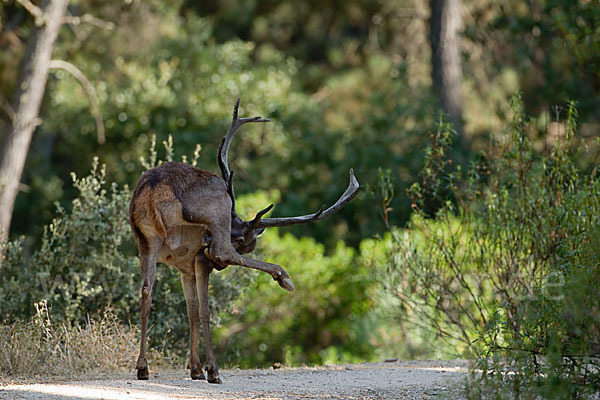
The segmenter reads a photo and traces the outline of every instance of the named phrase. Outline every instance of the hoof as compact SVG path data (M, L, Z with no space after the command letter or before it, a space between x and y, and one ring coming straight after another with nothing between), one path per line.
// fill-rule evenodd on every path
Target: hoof
M208 367L206 368L208 379L206 380L210 383L217 384L221 384L223 383L219 376L219 372L217 368L216 367L212 368Z
M194 380L206 380L206 378L202 370L192 370L191 373L191 379Z
M149 371L147 367L143 367L145 368L139 368L137 371L137 379L140 380L148 380L149 378Z
M281 278L277 279L277 281L280 286L286 290L290 291L294 291L294 287L290 279L291 278Z

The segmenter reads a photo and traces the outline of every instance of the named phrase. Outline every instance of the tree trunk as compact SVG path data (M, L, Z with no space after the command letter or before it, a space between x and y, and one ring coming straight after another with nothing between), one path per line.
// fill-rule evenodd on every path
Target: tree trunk
M12 124L0 147L0 241L7 239L16 197L26 158L34 130L39 123L38 115L47 80L49 65L55 41L57 36L68 4L68 0L48 0L45 4L42 15L36 18L36 23L41 22L41 25L36 27L28 42L26 52L22 61L20 77L15 89L12 105L13 112Z
M462 71L460 55L460 32L462 25L461 4L460 0L430 0L431 13L429 38L431 49L432 77L434 88L439 98L442 109L447 115L458 133L462 136L463 120L462 95L461 89L462 79Z

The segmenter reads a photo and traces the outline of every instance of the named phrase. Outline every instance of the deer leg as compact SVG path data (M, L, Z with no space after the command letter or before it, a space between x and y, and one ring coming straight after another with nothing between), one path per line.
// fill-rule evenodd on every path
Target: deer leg
M260 261L245 257L239 254L233 246L231 242L231 214L230 212L232 204L229 196L218 196L212 199L211 207L202 207L192 204L186 208L187 222L192 224L197 223L206 226L211 235L210 246L204 250L205 255L212 261L218 265L224 267L231 265L239 265L269 273L279 284L283 288L290 291L295 290L289 276L281 266Z
M207 373L207 379L209 383L222 383L219 374L218 368L214 354L210 326L210 311L208 301L208 288L209 278L212 268L207 262L202 262L203 255L199 254L195 259L195 264L196 282L200 308L200 320L202 325L206 355Z
M237 253L230 240L230 236L228 231L223 231L219 226L209 227L212 235L212 240L209 248L205 249L206 256L219 265L239 265L269 273L278 284L283 288L290 291L294 290L290 277L282 267L278 265L260 261L245 257ZM220 225L223 226L230 226L228 225Z
M188 317L190 324L190 358L188 367L191 371L191 376L192 380L204 380L206 379L203 373L199 357L198 345L199 339L200 309L198 298L198 293L196 287L196 279L188 277L183 274L180 275L182 286L187 306Z
M149 374L146 352L147 336L147 322L150 312L152 299L151 295L156 271L156 264L160 247L160 243L148 243L140 247L140 257L142 284L141 295L141 333L140 350L136 365L138 380L148 380Z

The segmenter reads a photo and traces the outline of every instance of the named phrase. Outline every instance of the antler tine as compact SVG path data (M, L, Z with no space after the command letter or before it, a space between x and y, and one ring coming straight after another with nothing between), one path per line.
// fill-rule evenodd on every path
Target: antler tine
M353 168L349 170L350 179L349 185L346 190L334 205L326 209L324 205L317 213L302 216L279 218L267 218L259 220L254 229L280 226L284 226L308 223L326 218L331 215L337 212L341 209L355 197L360 190L360 186L354 174Z
M228 165L228 152L231 142L237 131L243 124L250 122L270 122L270 119L263 118L259 116L246 118L238 118L238 114L240 101L239 97L234 106L231 125L223 139L219 147L218 154L218 163L222 173L223 179L227 182L229 182L230 172Z
M274 206L274 204L270 205L264 209L258 212L255 218L251 221L251 225L252 229L259 229L262 216L269 212Z
M238 98L235 103L233 113L232 120L234 121L238 119L238 111L241 98Z

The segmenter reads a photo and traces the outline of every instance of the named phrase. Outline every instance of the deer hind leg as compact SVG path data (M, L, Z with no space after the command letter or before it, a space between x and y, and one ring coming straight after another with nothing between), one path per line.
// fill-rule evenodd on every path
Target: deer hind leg
M171 250L177 250L181 246L182 240L182 225L177 225L166 230L167 236L165 239L165 243L169 248Z
M161 243L161 241L155 239L151 241L144 240L144 243L140 243L139 249L140 255L142 285L141 294L141 331L140 350L136 365L137 373L138 380L148 380L149 374L146 352L147 336L147 321L150 313L152 298L152 291L156 270L156 264Z
M190 324L190 358L188 367L191 371L191 378L194 380L204 380L206 379L202 371L202 366L200 362L198 349L200 317L200 308L196 286L196 279L180 274L182 286L187 306L188 317Z
M214 354L210 325L210 312L208 300L208 288L209 278L212 268L203 254L198 254L195 259L195 268L197 291L199 299L200 311L200 320L202 324L206 354L207 374L207 379L209 383L222 383L219 374L218 368Z
M279 284L283 288L290 291L294 289L288 274L278 265L263 262L242 256L235 249L231 243L231 201L228 195L216 196L210 200L208 208L207 203L201 204L186 204L185 214L187 223L194 224L201 224L207 227L211 235L211 241L210 245L204 252L209 259L221 267L225 267L229 265L239 265L269 273Z

